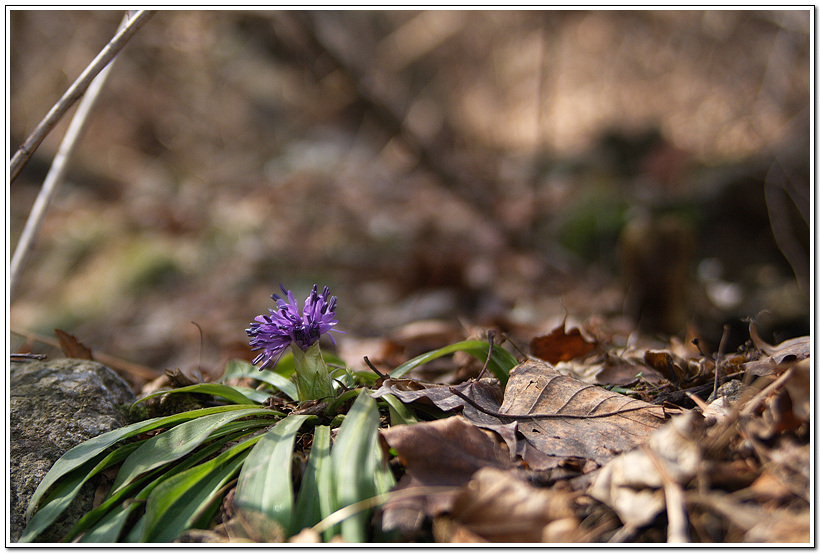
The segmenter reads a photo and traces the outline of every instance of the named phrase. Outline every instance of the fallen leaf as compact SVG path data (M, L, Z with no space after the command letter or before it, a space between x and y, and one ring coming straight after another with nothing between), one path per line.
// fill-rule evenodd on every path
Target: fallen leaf
M396 426L381 430L381 435L389 446L396 450L399 460L405 468L405 473L400 480L396 489L401 490L422 486L427 487L452 487L450 492L422 495L418 497L389 500L384 506L383 525L385 530L414 527L424 515L434 516L449 510L459 487L465 485L476 471L484 467L507 469L515 466L508 448L496 440L492 433L479 429L461 416L455 416L435 421Z
M386 379L380 387L372 393L372 397L377 398L388 393L397 397L404 403L420 401L433 405L444 411L449 411L470 405L467 401L453 393L450 386L438 384L425 383L417 380L407 379ZM486 404L488 408L493 409L497 408L499 404L500 388L482 381L474 381L451 387L480 404Z
M164 373L168 380L172 388L181 388L197 384L197 382L186 375L178 368L171 370L166 369Z
M59 340L60 348L64 355L69 358L93 360L92 351L81 343L79 342L77 338L59 329L54 329L55 334Z
M810 354L810 337L806 336L798 337L787 340L775 346L769 344L762 339L757 332L755 322L750 322L750 335L755 346L768 355L778 364L786 360L797 361L807 358Z
M612 508L624 524L634 527L640 527L652 522L665 508L665 500L663 491L664 481L650 455L642 449L635 449L618 456L601 468L596 475L588 491L589 495ZM670 423L652 433L646 442L652 453L663 464L665 471L677 484L686 485L699 470L701 455L698 440L702 429L693 411L672 419Z
M664 424L666 417L663 407L627 397L561 374L547 363L529 360L512 370L506 389L503 403L499 410L500 422L509 422L510 415L517 420L519 431L530 444L547 456L560 458L573 457L592 460L601 465L616 455L642 443L653 430Z
M566 320L560 327L556 327L550 334L536 337L531 340L530 348L532 355L553 364L583 357L595 349L597 343L591 342L584 338L578 328L574 328L567 332L565 328Z
M430 384L408 379L387 379L378 389L371 394L375 399L389 393L406 403L418 401L433 405L444 411L449 411L459 408L463 408L462 414L477 427L493 431L503 439L510 451L516 451L521 448L516 434L517 430L517 422L503 423L497 418L482 412L469 402L454 393L453 388L465 396L475 405L487 411L497 411L501 401L501 389L499 385L490 384L484 381L472 381L453 386Z
M684 367L684 361L668 352L647 350L644 356L644 360L648 366L654 369L670 382L680 385L688 380L688 376L687 371Z
M462 528L488 542L505 543L534 543L548 541L568 542L577 530L579 522L574 513L572 496L568 493L542 488L537 488L517 478L514 471L497 469L488 467L478 470L468 484L464 486L455 498L449 517L457 524L456 528ZM448 541L454 542L459 539L459 534L453 534Z

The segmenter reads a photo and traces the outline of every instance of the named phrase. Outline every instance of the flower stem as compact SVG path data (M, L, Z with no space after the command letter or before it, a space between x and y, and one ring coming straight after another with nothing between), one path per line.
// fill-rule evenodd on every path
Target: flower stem
M295 365L295 380L300 401L329 398L334 395L332 381L326 364L320 352L318 340L305 351L295 345L291 346Z

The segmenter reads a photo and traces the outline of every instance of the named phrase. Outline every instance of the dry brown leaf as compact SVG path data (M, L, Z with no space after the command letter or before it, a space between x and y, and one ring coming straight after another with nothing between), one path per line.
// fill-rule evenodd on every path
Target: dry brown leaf
M76 337L59 329L54 329L55 334L59 340L60 348L64 355L69 358L93 360L92 351L81 343L80 343Z
M775 363L779 364L786 360L799 361L810 356L810 337L806 336L798 337L786 340L777 345L771 345L766 342L758 335L755 324L753 321L750 325L750 335L755 346L760 350L772 357Z
M381 430L381 433L388 445L396 450L399 459L406 468L406 473L428 486L458 486L467 482L475 471L483 467L511 468L515 465L511 460L509 452L504 445L497 442L493 435L476 427L461 416L456 416L429 422L422 422L411 425L400 425Z
M652 522L666 506L663 489L664 480L651 456L642 449L635 449L619 456L608 463L598 472L589 489L589 495L612 508L627 526L640 527ZM652 454L662 464L665 474L679 485L686 485L699 469L701 456L698 440L701 432L696 413L690 412L672 419L670 423L652 433L647 442Z
M551 541L568 542L577 531L579 522L574 515L572 497L567 493L533 487L515 476L513 471L504 471L493 468L482 468L474 474L471 480L456 497L449 517L460 527L488 542L505 543L531 543L544 542L546 537ZM460 537L456 533L449 540L454 541Z
M435 516L449 510L458 487L466 484L477 470L484 467L506 469L514 467L509 450L495 439L493 434L478 428L459 415L430 422L422 422L411 425L398 425L381 431L382 436L390 447L394 448L406 472L399 482L397 489L407 489L420 486L452 487L452 492L424 495L419 497L390 500L384 505L383 524L385 529L402 528L412 530L419 522L423 515Z
M499 410L501 414L500 422L509 422L503 418L513 416L518 422L518 429L528 442L547 456L560 458L573 457L592 460L601 465L619 453L629 450L643 442L653 430L664 424L666 416L662 407L624 396L561 374L547 363L530 360L511 370L503 403Z
M434 405L445 412L470 405L467 401L453 393L450 386L420 382L412 379L386 379L379 388L372 393L372 397L377 398L389 393L397 397L403 402L421 401ZM499 405L500 388L482 381L474 381L461 384L453 387L469 398L491 410L495 410Z
M584 338L578 328L574 328L567 332L565 326L566 320L560 327L556 327L550 334L536 337L531 340L530 347L532 355L553 364L583 357L595 349L597 343L591 342Z
M656 370L670 382L678 384L685 382L688 376L688 372L685 368L685 362L681 359L666 351L657 351L647 350L644 356L644 360L648 366Z
M809 419L811 407L810 402L811 382L810 367L810 359L807 358L795 363L787 362L781 364L780 368L788 368L778 379L785 379L783 386L767 396L762 402L762 411L759 416L746 421L746 429L755 436L766 439L800 428Z

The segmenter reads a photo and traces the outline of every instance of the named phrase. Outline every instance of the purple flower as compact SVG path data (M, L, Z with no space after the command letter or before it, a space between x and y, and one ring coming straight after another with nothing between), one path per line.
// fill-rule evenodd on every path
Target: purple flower
M339 322L335 319L337 297L329 297L329 289L326 285L320 295L316 283L304 303L304 307L301 314L293 294L280 285L287 298L287 301L275 293L271 296L278 306L277 310L269 309L270 314L257 316L246 331L249 337L252 351L263 350L253 361L254 366L261 361L260 370L276 364L289 345L295 345L305 351L319 339L321 335L331 331L342 332L331 328ZM328 334L331 340L335 344L332 335Z

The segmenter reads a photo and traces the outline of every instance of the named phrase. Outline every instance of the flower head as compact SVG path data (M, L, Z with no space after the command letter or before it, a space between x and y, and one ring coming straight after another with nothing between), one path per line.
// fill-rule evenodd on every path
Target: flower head
M257 316L246 331L249 337L252 351L263 350L253 361L254 365L261 361L260 370L276 364L289 345L295 345L305 352L313 344L318 341L321 335L331 331L342 332L331 328L339 322L335 319L337 297L329 297L329 289L326 285L320 295L318 287L315 283L306 299L301 314L293 294L280 285L288 301L276 294L271 295L279 309L269 309L270 314ZM334 344L333 336L328 334Z

